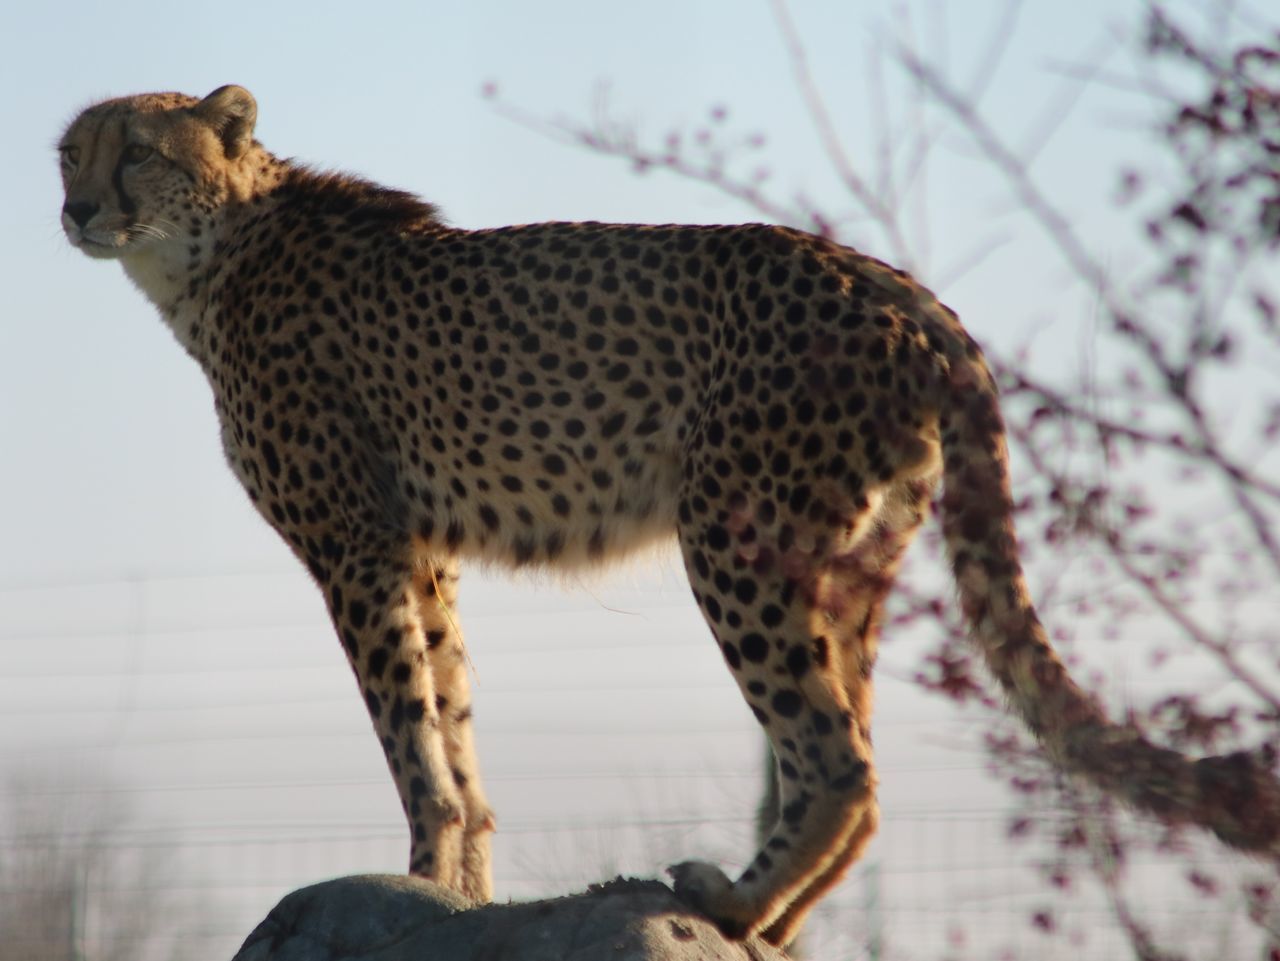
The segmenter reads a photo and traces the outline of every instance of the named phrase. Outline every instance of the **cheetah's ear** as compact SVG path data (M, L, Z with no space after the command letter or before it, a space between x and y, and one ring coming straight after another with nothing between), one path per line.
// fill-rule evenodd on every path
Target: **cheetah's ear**
M256 119L256 101L248 90L237 85L225 85L213 91L192 109L195 115L210 125L220 135L226 156L233 160L243 155L252 144L254 127Z

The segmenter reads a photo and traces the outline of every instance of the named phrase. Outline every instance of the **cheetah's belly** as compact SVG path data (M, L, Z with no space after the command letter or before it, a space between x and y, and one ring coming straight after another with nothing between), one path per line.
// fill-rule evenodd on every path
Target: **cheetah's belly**
M444 550L512 567L534 565L573 568L616 560L675 534L681 472L678 457L666 452L616 460L588 457L565 449L546 453L541 464L518 464L494 471L473 468L464 475L436 476L431 484L420 487L410 506L409 519L419 551L428 553Z

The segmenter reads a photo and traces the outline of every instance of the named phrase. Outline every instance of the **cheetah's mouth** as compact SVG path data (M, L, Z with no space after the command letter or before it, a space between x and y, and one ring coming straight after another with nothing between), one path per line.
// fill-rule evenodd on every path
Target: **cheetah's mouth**
M63 229L70 244L88 256L100 259L115 258L125 253L133 244L133 238L128 228L105 231L101 229L87 230L73 225Z

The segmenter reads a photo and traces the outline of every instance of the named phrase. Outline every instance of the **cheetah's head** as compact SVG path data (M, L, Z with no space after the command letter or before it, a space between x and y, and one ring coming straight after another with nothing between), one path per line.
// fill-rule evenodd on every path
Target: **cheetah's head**
M252 138L257 109L253 96L241 86L223 86L201 100L177 93L147 94L105 101L85 109L70 125L58 144L65 195L61 215L62 227L71 244L94 258L121 258L176 241L183 242L199 236L210 215L229 199L245 197L252 188L253 168L249 154L260 149Z

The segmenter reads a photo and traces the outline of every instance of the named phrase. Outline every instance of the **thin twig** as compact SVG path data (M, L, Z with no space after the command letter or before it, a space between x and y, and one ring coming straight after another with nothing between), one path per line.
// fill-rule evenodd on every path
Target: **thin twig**
M787 10L784 0L773 0L772 5L775 17L783 34L797 83L828 158L844 186L884 232L893 250L893 255L905 264L911 261L910 245L902 234L896 210L885 204L861 176L851 162L832 120L824 99L814 80L803 45Z

